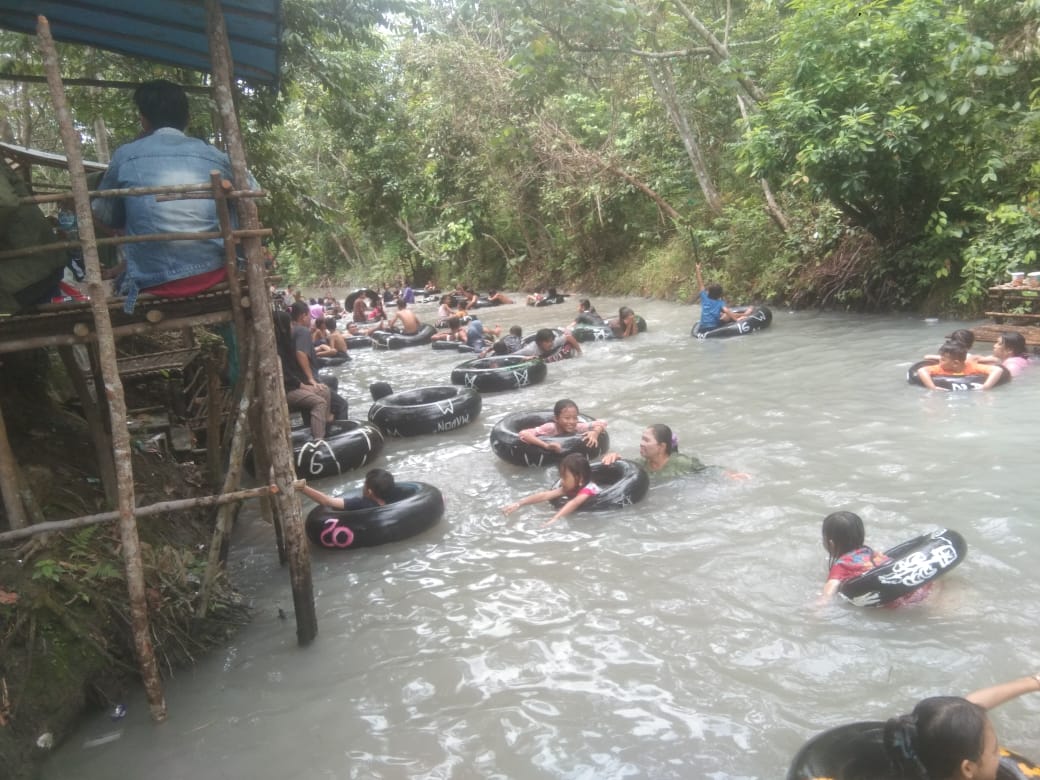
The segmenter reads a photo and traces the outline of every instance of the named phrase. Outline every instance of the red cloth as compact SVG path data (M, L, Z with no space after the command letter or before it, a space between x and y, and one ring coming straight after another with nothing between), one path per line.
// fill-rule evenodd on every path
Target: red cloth
M202 292L227 279L226 268L222 268L216 270L177 280L142 290L141 292L149 295L165 297L188 297Z

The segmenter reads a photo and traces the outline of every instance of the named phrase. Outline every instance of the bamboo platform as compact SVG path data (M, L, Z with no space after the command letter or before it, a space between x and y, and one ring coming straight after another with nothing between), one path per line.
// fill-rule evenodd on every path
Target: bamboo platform
M140 295L133 314L123 312L124 298L112 298L107 301L114 335L120 336L230 321L232 317L229 287L225 284L194 296L183 298L158 298ZM36 312L0 317L0 354L38 347L62 346L92 343L97 339L95 326L89 301L39 305Z
M1010 331L1015 331L1021 333L1025 339L1027 346L1035 350L1040 347L1040 326L986 323L972 328L976 341L994 343L1000 338L1003 333Z

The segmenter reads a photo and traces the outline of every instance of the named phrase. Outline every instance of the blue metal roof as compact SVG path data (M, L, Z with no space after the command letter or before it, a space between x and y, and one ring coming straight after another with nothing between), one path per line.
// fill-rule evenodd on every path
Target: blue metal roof
M0 0L0 27L35 35L37 14L47 16L55 40L84 44L179 67L208 71L210 67L204 0ZM279 73L280 0L224 0L222 4L237 78L250 82L277 85Z

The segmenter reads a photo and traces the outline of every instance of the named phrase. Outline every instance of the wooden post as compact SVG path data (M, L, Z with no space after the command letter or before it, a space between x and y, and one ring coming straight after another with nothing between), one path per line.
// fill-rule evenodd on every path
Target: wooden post
M279 488L277 499L283 520L299 645L307 645L317 636L317 624L307 538L304 533L302 513L294 489L295 474L288 434L289 418L275 342L272 314L269 306L253 305L254 344L259 356L257 383L259 393L264 405L264 429L253 434L266 436L276 484ZM214 99L221 118L236 189L249 189L245 153L234 105L231 77L232 66L225 22L219 0L206 0ZM247 262L247 278L250 297L255 302L264 301L267 294L262 247L258 236L248 232L259 227L255 201L244 198L237 201Z
M247 361L242 393L234 424L234 433L229 458L228 469L221 492L225 493L232 492L238 489L244 457L245 446L248 430L248 412L254 393L257 358L255 350L250 349L245 357ZM196 614L200 619L205 617L208 610L210 594L219 569L225 561L230 536L232 513L237 507L226 503L219 508L216 521L209 548L207 566L203 577Z
M150 635L149 617L141 552L134 511L135 497L130 438L126 418L126 404L118 368L114 338L101 273L80 143L65 98L56 50L47 19L39 15L37 30L45 71L67 158L86 270L87 286L95 323L104 387L110 410L114 461L118 482L118 499L119 527L128 589L131 621L137 658L152 718L156 721L164 721L167 713L160 676Z
M218 362L217 356L212 349L208 349L204 358L204 363L207 376L207 432L206 436L207 464L210 482L214 489L219 489L223 478L223 465L221 434L221 427L223 410L221 400L222 396Z
M101 412L91 392L82 370L73 353L74 347L67 344L56 347L82 405L95 451L99 473L108 506L115 507L118 501L118 490L112 454L111 439L104 425Z
M16 461L7 436L6 426L0 409L0 491L2 495L5 509L11 529L21 529L27 525L24 509L22 505L19 493L19 481Z

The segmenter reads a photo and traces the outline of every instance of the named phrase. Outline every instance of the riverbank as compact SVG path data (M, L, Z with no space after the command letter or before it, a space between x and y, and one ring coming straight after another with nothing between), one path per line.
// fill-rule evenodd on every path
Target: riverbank
M112 523L62 533L39 536L0 551L0 779L29 780L39 775L39 763L93 710L115 711L138 679L118 531ZM153 640L164 677L225 641L248 620L248 610L226 577L219 577L207 618L195 619L198 585L205 566L212 524L205 511L152 519L139 526ZM53 405L40 404L10 428L12 449L48 520L94 513L103 509L103 497L86 426L81 419ZM140 503L196 495L202 480L194 466L165 460L160 453L133 453L136 494ZM7 416L18 415L18 408L6 406Z

